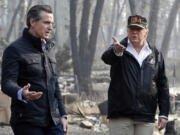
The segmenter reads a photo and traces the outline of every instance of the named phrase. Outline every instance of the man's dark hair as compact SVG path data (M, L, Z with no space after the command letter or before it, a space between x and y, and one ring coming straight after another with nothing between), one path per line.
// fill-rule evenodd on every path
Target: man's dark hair
M27 14L27 18L26 23L29 28L30 26L30 20L31 18L35 20L33 21L39 21L41 19L41 15L40 15L42 11L49 13L52 13L52 9L51 6L47 5L36 5L32 7L31 7Z

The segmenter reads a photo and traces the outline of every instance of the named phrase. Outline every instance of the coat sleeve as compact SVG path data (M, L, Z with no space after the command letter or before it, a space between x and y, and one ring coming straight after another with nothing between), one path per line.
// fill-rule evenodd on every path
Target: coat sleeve
M59 86L58 77L57 68L55 64L56 79L54 80L56 81L55 84L55 97L57 98L58 102L58 108L61 116L67 115L65 109L62 96L60 87Z
M18 54L15 48L11 46L7 47L3 54L2 63L2 71L1 84L1 88L4 93L13 98L16 98L17 100L17 94L18 90L22 89L21 88L17 83L19 72L19 59Z
M159 67L157 80L158 96L158 102L160 113L159 115L163 115L168 117L170 106L169 91L168 80L165 73L165 66L163 57L161 53L158 55L160 55L159 60L160 58Z
M58 108L61 116L67 115L65 109L63 101L63 99L60 87L59 88L58 75L56 62L54 63L54 67L52 67L54 71L55 75L55 94L54 92L55 96L56 100L57 98L58 104ZM54 51L55 53L55 47L54 44L50 50L50 52L49 52L51 57L54 61L56 61L55 54Z
M121 56L116 56L114 52L114 45L111 45L103 54L101 58L104 62L105 63L109 65L113 65L113 64L117 63Z

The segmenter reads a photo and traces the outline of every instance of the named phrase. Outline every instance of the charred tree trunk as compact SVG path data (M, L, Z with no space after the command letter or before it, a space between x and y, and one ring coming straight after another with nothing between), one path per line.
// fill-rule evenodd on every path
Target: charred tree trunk
M75 75L79 75L79 69L80 71L79 65L80 67L79 59L79 55L77 43L77 39L76 34L77 36L76 20L76 12L77 4L77 0L70 0L70 32L71 44L72 58L74 73Z
M111 38L112 38L113 31L114 27L114 23L116 14L116 8L117 8L116 4L116 0L113 1L113 6L112 10L110 23L108 27L107 40L108 44L110 44L112 40Z
M22 35L23 27L24 29L26 19L25 18L25 10L26 12L25 6L25 2L24 0L21 4L20 11L20 15L19 28L18 37Z
M12 33L13 27L15 24L15 22L16 18L21 6L21 3L25 0L20 0L18 5L16 9L12 18L10 26L6 36L6 40L8 43Z
M91 5L90 0L85 0L83 4L83 11L81 20L81 24L79 38L79 47L77 44L77 40L76 35L77 37L76 22L76 11L77 1L73 0L71 0L70 3L70 34L71 40L72 56L73 62L74 74L78 76L78 77L80 92L85 92L86 94L87 95L91 93L92 89L92 84L90 74L91 76L91 70L94 57L96 49L97 36L99 27L101 14L104 3L104 0L98 0L96 4L95 12L93 18L90 37L88 37L88 32L89 28L88 21L89 23L90 9Z
M146 9L148 4L146 4L147 1L146 0L142 0L141 2L141 6L140 8L139 6L141 15L145 16L145 9ZM153 0L151 0L151 1L152 1Z
M120 22L119 18L120 19L126 4L126 0L124 0L124 1L121 8L120 9L120 4L119 0L116 0L116 1L118 5L118 11L115 23L114 34L112 35L117 36L118 31L119 27L119 20Z
M93 61L95 54L96 50L96 46L98 34L99 28L101 17L103 7L104 3L104 0L98 0L96 6L94 15L93 20L91 32L90 39L88 45L87 54L89 55L87 55L89 60L89 64L87 64L90 69L89 71L91 71L91 66L92 68Z
M149 21L150 22L149 24L149 28L148 41L151 43L149 44L155 45L156 41L157 31L158 18L159 8L160 0L152 0L151 3L151 7Z
M78 76L79 81L80 85L80 91L89 94L90 89L88 85L90 84L89 80L90 80L88 75L87 74L88 70L86 64L87 66L87 53L86 55L88 43L89 40L88 35L89 26L88 22L89 24L90 9L91 5L91 1L89 0L84 0L83 4L83 8L81 20L81 24L79 36L79 60L81 64L80 69L81 71Z
M168 18L168 22L166 26L167 26L164 33L163 41L161 46L161 50L164 56L164 59L166 59L168 51L170 40L170 38L172 31L175 21L180 5L180 1L179 0L175 0L175 1L172 7Z
M131 13L131 15L135 15L136 13L136 9L135 0L129 0L129 4Z
M86 51L87 51L87 57L88 61L87 61L88 63L86 65L87 71L88 69L87 74L87 76L89 79L88 83L89 82L88 88L89 87L90 89L88 90L92 90L92 85L90 76L91 74L93 62L96 50L96 46L98 34L99 28L101 17L103 7L104 3L104 0L98 0L96 4L95 12L93 17L93 21L92 25L91 34L89 39L88 48Z

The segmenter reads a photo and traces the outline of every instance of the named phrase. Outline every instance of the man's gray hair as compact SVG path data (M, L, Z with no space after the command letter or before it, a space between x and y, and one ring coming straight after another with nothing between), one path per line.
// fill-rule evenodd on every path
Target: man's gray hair
M30 20L31 18L35 21L37 22L38 21L41 19L41 12L43 11L48 13L52 13L52 9L51 6L47 5L36 5L32 7L31 7L27 14L27 18L26 23L29 29L30 27Z

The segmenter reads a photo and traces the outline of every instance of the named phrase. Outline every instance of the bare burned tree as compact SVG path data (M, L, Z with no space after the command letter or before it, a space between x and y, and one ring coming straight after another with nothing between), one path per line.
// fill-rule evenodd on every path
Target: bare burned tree
M19 11L20 11L21 7L21 3L25 0L20 0L16 9L14 12L13 16L11 20L11 23L6 36L6 40L8 43L11 36L13 28L13 26L14 26L16 21L15 21Z
M90 0L84 0L83 3L83 9L82 13L80 31L78 39L77 37L76 18L76 16L77 0L70 0L70 29L71 45L73 64L74 74L78 76L79 83L80 85L80 89L81 93L83 91L87 94L91 93L92 88L92 84L90 75L91 75L92 66L96 49L97 36L100 22L101 15L104 3L104 0L98 0L96 4L95 10L92 23L91 30L89 28L89 18L90 14L91 2ZM89 36L88 32L89 30L91 31L90 36ZM79 40L79 45L78 43Z
M162 40L161 50L164 56L164 59L166 59L169 46L171 34L173 29L174 23L175 25L175 20L180 6L180 2L179 0L175 0L175 1L172 7L167 21L166 28L164 33L163 42Z
M129 4L131 13L131 15L135 15L137 13L136 10L136 5L135 0L129 0ZM138 2L139 2L139 1L138 0Z
M150 44L155 45L156 41L157 33L158 17L159 9L160 0L152 0L151 2L151 6L149 18L149 23L150 21L149 25L149 29L148 40L150 43Z

